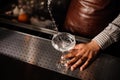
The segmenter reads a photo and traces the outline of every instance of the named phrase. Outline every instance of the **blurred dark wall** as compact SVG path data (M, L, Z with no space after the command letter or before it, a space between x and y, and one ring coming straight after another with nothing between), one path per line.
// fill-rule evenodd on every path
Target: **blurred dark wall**
M50 5L52 9L52 13L57 25L58 25L58 27L59 31L63 31L62 26L63 26L66 14L70 1L71 0L52 0L52 1L51 5Z
M9 10L9 8L10 8L12 3L17 3L17 0L0 0L0 11L2 8L2 11Z

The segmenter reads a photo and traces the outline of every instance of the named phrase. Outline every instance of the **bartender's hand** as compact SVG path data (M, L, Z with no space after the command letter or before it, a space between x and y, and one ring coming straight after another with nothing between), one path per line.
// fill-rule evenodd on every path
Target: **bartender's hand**
M66 59L70 59L66 64L66 66L69 66L72 71L78 67L80 67L80 71L81 71L88 67L88 66L91 62L92 61L95 59L100 50L100 48L98 44L94 41L93 40L87 43L81 43L76 45L73 50L72 50L67 54L63 56L62 57Z

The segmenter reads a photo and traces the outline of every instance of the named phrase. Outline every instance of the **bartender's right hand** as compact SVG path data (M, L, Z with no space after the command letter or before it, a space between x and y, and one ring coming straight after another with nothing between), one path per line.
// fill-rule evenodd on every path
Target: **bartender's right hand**
M88 66L96 57L100 50L100 48L98 44L93 40L87 43L81 43L76 45L73 50L71 50L68 54L61 56L65 59L70 59L66 64L66 66L69 66L72 71L78 67L80 67L80 71L81 71L88 67Z

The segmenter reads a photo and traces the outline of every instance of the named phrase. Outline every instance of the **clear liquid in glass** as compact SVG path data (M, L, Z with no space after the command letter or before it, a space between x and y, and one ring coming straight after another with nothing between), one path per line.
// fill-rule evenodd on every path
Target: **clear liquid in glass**
M69 33L63 32L55 34L54 35L52 39L52 44L55 49L62 52L66 52L72 49L74 48L72 47L74 47L76 42L75 41L75 37Z

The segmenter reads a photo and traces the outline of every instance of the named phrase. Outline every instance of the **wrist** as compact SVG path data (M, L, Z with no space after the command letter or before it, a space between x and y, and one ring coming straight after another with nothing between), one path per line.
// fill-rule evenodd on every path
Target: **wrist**
M99 51L101 48L95 40L91 40L90 44L93 49L95 49L95 51Z

